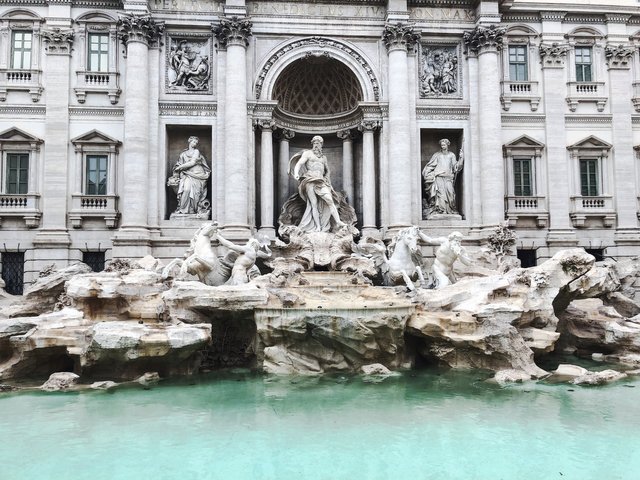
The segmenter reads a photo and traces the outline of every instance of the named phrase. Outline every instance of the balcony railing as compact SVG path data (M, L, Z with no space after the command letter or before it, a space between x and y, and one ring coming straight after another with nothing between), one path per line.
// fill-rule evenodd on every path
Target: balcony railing
M640 113L640 81L637 81L632 83L633 90L633 94L632 101L636 111Z
M605 227L610 227L614 226L616 218L613 197L609 196L573 196L571 200L572 211L570 215L573 223L575 227L584 227L585 223L588 218L601 218Z
M42 93L41 74L41 70L23 69L5 69L0 71L0 101L6 101L8 91L27 91L31 95L33 103L39 101Z
M12 217L22 218L28 227L37 227L41 216L38 206L39 195L35 194L0 194L0 225L3 218Z
M506 199L506 216L511 226L516 226L519 219L526 218L534 218L538 227L546 227L549 216L546 203L546 197L538 196L508 196Z
M85 103L87 93L107 93L112 104L117 104L121 91L119 87L119 73L115 72L104 72L82 71L77 71L77 84L75 91L79 103Z
M567 100L569 107L572 112L576 111L579 102L589 102L596 103L597 109L600 113L603 111L607 100L607 96L605 90L605 86L604 82L568 82L567 85L568 89Z
M117 209L117 201L118 197L115 195L80 195L74 194L72 197L72 208L69 214L69 220L74 228L81 228L83 219L88 218L98 218L104 220L108 228L114 228L117 224L117 220L119 216Z
M509 110L513 101L529 101L530 103L531 111L537 111L540 101L538 82L534 81L503 81L501 84L502 91L501 96L501 101L505 111Z

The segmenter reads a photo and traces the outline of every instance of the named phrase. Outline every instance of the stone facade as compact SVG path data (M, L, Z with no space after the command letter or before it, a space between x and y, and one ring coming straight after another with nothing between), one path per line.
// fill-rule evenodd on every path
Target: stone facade
M264 1L260 0L14 0L0 4L0 261L5 281L15 282L20 261L25 283L31 283L45 266L86 259L97 269L104 260L152 255L166 260L181 255L203 218L176 214L176 194L167 182L189 137L199 137L199 150L211 169L204 201L226 238L241 242L256 232L274 240L280 210L297 185L288 174L290 156L307 148L313 135L322 135L333 184L356 210L359 230L385 238L402 227L418 225L434 237L460 230L467 244L480 244L495 225L506 220L518 231L517 247L529 261L547 259L560 249L578 245L615 259L636 255L640 246L639 208L640 96L640 17L635 0L602 0L598 6L565 1L421 0ZM425 192L421 173L444 137L456 156L464 152L464 166L454 179L457 215L430 217L424 214Z

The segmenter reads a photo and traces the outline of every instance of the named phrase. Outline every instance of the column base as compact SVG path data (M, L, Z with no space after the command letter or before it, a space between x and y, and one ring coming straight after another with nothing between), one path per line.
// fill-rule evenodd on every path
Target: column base
M221 229L221 234L227 239L233 241L245 241L252 237L252 231L251 227L247 224L224 224Z
M382 239L382 235L380 230L374 226L363 226L361 229L361 237L365 237L366 236L377 239Z
M152 255L152 250L151 235L149 229L145 226L122 226L119 231L115 233L111 240L113 245L112 256L113 259L125 258L126 259L136 259L141 258L147 255Z
M276 232L274 227L264 227L264 226L259 228L258 232L258 236L272 241L276 239Z

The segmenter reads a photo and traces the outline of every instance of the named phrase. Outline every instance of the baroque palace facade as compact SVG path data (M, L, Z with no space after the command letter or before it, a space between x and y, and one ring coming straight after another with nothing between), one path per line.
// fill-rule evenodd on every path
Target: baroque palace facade
M281 207L297 186L288 172L290 156L310 146L311 137L322 135L334 189L343 191L356 212L360 231L387 238L401 226L418 225L431 235L459 230L469 245L480 244L493 227L506 220L518 232L518 254L526 265L541 261L564 247L581 246L597 255L617 258L636 254L640 245L639 209L640 89L640 8L635 0L546 1L499 0L4 0L0 6L0 264L8 292L17 293L46 266L82 260L99 270L110 259L152 255L165 259L180 256L196 228L209 219L218 220L227 239L241 240L255 234L275 240ZM430 201L428 168L445 137L457 167L446 177L449 210L435 209ZM184 188L180 167L199 168Z

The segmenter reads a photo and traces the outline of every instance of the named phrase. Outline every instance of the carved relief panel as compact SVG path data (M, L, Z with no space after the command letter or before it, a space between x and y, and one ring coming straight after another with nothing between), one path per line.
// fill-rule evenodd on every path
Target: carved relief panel
M419 71L419 92L420 98L437 98L441 97L452 98L462 98L461 74L461 70L459 61L460 57L460 45L429 44L423 43L421 49Z
M165 89L167 93L186 94L213 94L212 66L213 52L213 45L210 33L201 33L179 34L167 33L166 49Z

